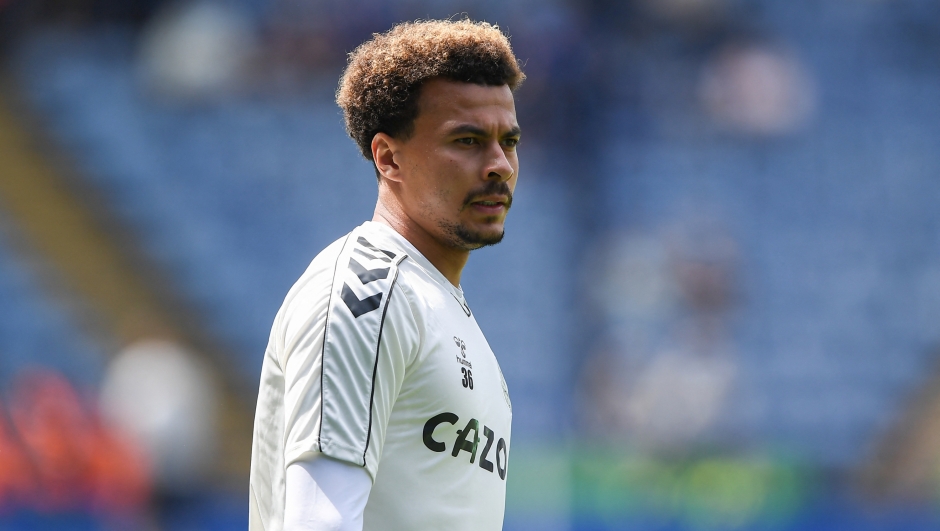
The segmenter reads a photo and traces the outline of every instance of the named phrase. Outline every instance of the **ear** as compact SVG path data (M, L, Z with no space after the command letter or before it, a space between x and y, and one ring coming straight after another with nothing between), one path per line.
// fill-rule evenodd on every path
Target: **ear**
M395 159L397 151L398 144L395 139L385 133L380 132L375 135L372 140L371 147L374 163L377 170L382 177L390 181L397 182L401 182L401 175L400 168Z

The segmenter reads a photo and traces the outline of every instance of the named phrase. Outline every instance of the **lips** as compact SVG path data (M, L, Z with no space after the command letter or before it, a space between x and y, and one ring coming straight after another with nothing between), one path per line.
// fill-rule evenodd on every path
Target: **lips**
M506 198L500 198L498 199L482 199L471 202L472 205L490 206L505 205L506 203Z
M476 212L487 215L499 215L504 214L511 208L513 201L512 191L506 182L494 181L489 181L486 185L471 191L467 195L463 204L463 209L469 208Z
M470 203L470 206L476 211L487 214L498 214L504 211L509 203L508 197L502 196L486 196L488 197L477 198Z

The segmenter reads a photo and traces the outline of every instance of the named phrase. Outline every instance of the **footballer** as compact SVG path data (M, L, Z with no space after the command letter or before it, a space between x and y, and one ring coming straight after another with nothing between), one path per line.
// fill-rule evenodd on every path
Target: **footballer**
M521 136L512 95L525 78L505 35L495 25L467 20L407 22L367 41L351 53L336 96L349 134L376 169L379 195L373 217L321 251L291 289L276 316L264 357L253 434L250 482L250 530L255 531L430 531L451 530L496 531L502 529L512 416L508 390L495 357L476 322L459 283L471 250L500 242L518 176L517 145Z

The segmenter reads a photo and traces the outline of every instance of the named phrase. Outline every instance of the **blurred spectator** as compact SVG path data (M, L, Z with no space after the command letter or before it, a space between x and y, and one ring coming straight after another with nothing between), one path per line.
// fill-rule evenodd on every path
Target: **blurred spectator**
M91 436L87 419L76 393L68 382L56 374L43 372L23 374L15 383L11 412L14 423L35 461L41 485L41 494L37 500L42 511L60 511L79 508L88 487L88 456L91 450Z
M230 4L207 0L197 0L171 5L157 15L143 31L141 49L141 66L144 78L149 87L158 94L183 99L200 99L226 93L238 88L239 82L243 81L256 50L254 31L250 19Z
M729 331L728 315L735 298L733 278L736 256L734 243L718 228L706 221L658 238L634 234L604 239L606 253L592 269L592 294L608 324L607 341L585 368L582 384L584 420L589 430L597 434L626 438L647 452L662 455L682 454L703 443L718 420L737 373Z
M216 386L208 369L180 346L172 342L151 340L130 345L116 357L109 367L101 389L101 410L107 419L134 437L136 442L146 449L153 465L155 487L163 493L185 496L201 486L212 469L216 446L217 396Z
M718 50L707 63L703 70L699 90L702 102L709 114L720 124L733 130L762 135L782 134L796 130L810 120L815 108L815 91L811 78L802 65L792 54L766 46L752 44L732 43Z
M668 455L677 453L681 456L688 450L694 450L703 443L700 439L718 420L736 373L734 362L726 356L705 356L697 351L661 352L643 369L627 400L632 439L639 443L642 450L647 452Z
M19 477L4 475L0 481L12 494L10 501L14 507L28 507L47 513L81 510L92 511L105 516L139 513L149 500L149 471L141 452L100 422L93 410L86 405L71 384L57 373L38 369L21 373L14 382L10 410L16 433L5 432L2 443L3 447L23 459L9 463L5 457L0 457L4 472L17 473ZM22 447L16 442L17 435L22 442Z

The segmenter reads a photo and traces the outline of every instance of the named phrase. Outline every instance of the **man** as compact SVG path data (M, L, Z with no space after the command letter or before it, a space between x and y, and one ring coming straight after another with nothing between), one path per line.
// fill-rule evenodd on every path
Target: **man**
M471 250L500 242L518 175L516 147L520 136L512 94L524 78L506 38L495 26L466 20L405 23L368 41L352 53L337 94L349 132L366 158L374 162L378 179L378 199L373 218L321 251L290 291L276 317L265 355L255 421L250 484L251 530L408 530L498 530L502 528L512 409L505 380L460 288L460 276Z

